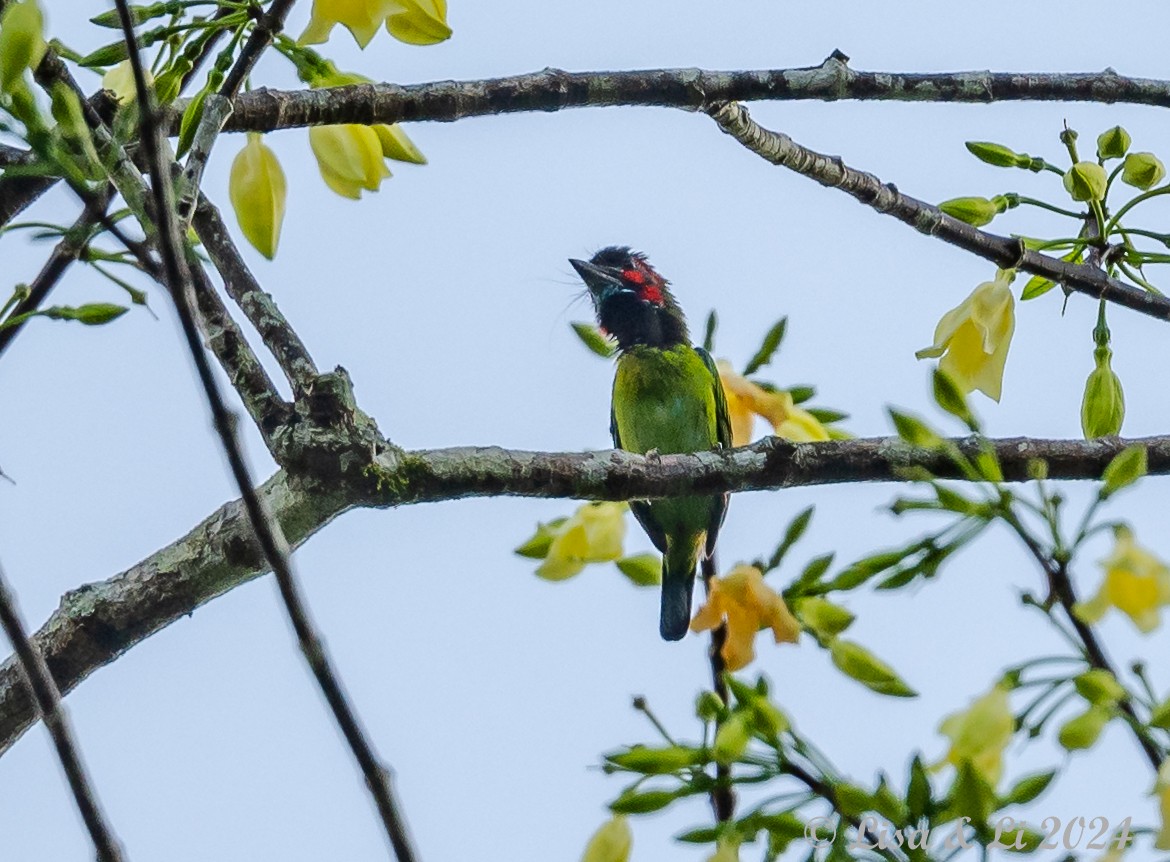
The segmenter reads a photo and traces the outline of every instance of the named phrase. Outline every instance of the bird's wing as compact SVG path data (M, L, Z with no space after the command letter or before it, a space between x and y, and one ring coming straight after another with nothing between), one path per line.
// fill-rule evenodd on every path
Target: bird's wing
M667 551L666 537L661 527L654 518L649 502L645 500L629 500L629 506L634 516L647 534L658 551L664 555ZM623 449L618 428L615 411L611 405L610 429L614 447L618 449Z
M716 412L716 436L718 448L725 449L733 448L731 425L726 396L716 364L708 352L703 347L695 347L696 351L702 359L712 379ZM712 511L707 531L705 551L708 558L713 554L718 533L725 517L729 501L729 494L725 493L718 497Z

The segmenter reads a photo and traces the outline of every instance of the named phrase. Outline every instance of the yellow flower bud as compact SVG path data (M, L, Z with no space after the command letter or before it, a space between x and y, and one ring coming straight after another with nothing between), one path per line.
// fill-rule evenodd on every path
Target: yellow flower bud
M285 176L274 152L263 143L261 134L248 132L245 146L234 159L231 167L229 183L230 200L245 238L266 258L274 259L284 216L287 189Z
M124 60L107 71L102 79L103 89L111 91L119 104L127 104L134 101L137 97L137 90L130 60ZM149 70L144 71L148 86L152 84L153 80Z
M1091 748L1112 716L1112 711L1106 708L1094 705L1089 707L1084 713L1074 717L1063 724L1058 733L1058 740L1061 746L1070 751Z
M426 158L398 124L389 125L385 124L372 126L381 144L383 156L394 160L417 164L427 164Z
M377 191L383 179L391 175L384 163L381 145L375 131L367 126L352 124L311 127L309 133L310 143L323 179L332 190L343 197L359 200L362 189Z
M452 31L446 20L447 9L446 0L398 0L397 5L399 11L389 15L386 19L386 29L395 38L405 43L422 46L436 44L451 37Z
M1103 200L1106 191L1108 180L1105 168L1094 162L1080 161L1066 171L1063 180L1064 187L1074 201L1080 201Z
M952 714L944 719L939 728L940 732L951 740L951 745L942 763L950 763L958 769L965 761L993 787L997 784L1002 772L1002 756L1014 733L1015 724L1009 701L1008 689L1002 684L993 687L990 692L973 701L966 710Z
M981 197L960 197L941 202L937 207L943 212L951 216L976 227L983 226L991 222L1000 211L999 207L992 200Z
M636 585L646 587L660 585L662 580L662 558L656 553L644 553L617 559L615 563L620 572Z
M716 850L712 855L707 858L706 862L739 862L739 841L730 839L720 839L716 845Z
M1145 152L1139 152L1127 155L1123 164L1122 181L1139 189L1146 190L1158 184L1164 179L1166 172L1163 164L1153 153Z
M628 862L632 845L632 834L625 817L619 814L614 816L600 827L593 835L587 845L582 858L582 862Z
M1124 393L1120 380L1112 369L1110 363L1112 352L1108 347L1102 346L1094 350L1095 367L1087 379L1081 409L1081 422L1085 439L1116 435L1120 433L1125 413Z
M1123 157L1129 149L1131 142L1131 138L1127 131L1120 126L1116 126L1099 135L1097 141L1097 154L1100 159L1104 160Z
M17 81L21 80L25 69L34 69L40 62L46 50L46 45L43 35L44 24L42 12L35 0L20 0L8 4L0 18L0 91L11 92Z

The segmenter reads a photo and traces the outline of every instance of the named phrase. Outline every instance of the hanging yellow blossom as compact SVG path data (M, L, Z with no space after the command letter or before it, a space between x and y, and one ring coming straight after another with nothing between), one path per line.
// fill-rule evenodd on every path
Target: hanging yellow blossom
M628 862L632 845L632 833L624 815L614 815L611 819L605 822L592 836L582 856L582 862Z
M916 355L918 359L942 357L939 365L966 393L977 389L996 401L1000 400L1005 362L1014 328L1014 299L1010 289L1015 270L999 270L994 280L980 284L960 305L945 313L936 328L932 346L918 351Z
M726 396L732 429L733 445L738 447L752 442L755 415L761 416L772 425L774 434L794 442L810 442L830 439L829 433L819 421L807 411L794 404L791 394L785 391L770 391L738 374L726 360L718 360L717 365Z
M231 166L229 185L230 199L243 235L262 254L270 260L274 257L278 244L284 215L287 188L285 176L274 152L264 144L259 133L249 132L244 148L238 153Z
M102 85L103 89L113 92L116 100L120 104L127 104L134 101L137 97L137 90L132 68L129 60L124 60L108 70L102 78ZM153 78L148 68L143 71L148 86L153 86Z
M391 175L383 160L382 146L375 131L368 126L352 124L316 126L309 129L310 143L323 179L332 190L343 197L359 200L362 189L377 191L383 179Z
M1170 568L1148 551L1136 544L1131 530L1120 526L1116 531L1116 543L1110 556L1100 562L1106 576L1094 598L1077 604L1074 610L1079 618L1090 623L1098 622L1110 607L1115 607L1130 617L1140 631L1147 634L1157 628L1161 620L1159 607L1170 604Z
M622 557L626 525L625 512L628 505L618 502L596 502L583 504L569 519L557 527L543 562L536 571L537 575L548 580L563 580L578 574L587 563L614 561Z
M999 683L990 692L973 701L967 710L955 713L945 718L938 729L951 740L951 746L943 759L936 767L948 762L958 768L966 761L994 788L1002 773L1002 756L1014 733L1015 723L1010 706L1007 687Z
M395 38L405 43L422 46L436 44L451 37L452 31L446 20L447 10L446 0L399 0L396 4L399 10L390 14L386 19L386 29Z
M318 44L326 42L335 26L340 24L349 30L360 47L364 49L389 15L400 12L403 5L395 0L314 0L310 22L299 39L300 44Z
M755 658L754 641L757 633L765 628L771 628L776 643L786 642L795 643L799 639L800 624L788 609L782 597L766 584L759 569L749 565L737 565L725 576L712 579L706 603L697 613L691 623L691 629L696 632L716 628L726 620L727 626L727 637L721 651L728 670L733 671L743 668Z

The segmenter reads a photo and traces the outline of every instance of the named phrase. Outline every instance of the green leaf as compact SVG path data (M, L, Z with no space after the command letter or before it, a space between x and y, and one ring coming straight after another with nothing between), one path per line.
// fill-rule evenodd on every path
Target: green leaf
M876 693L897 697L917 697L917 692L905 683L892 668L867 649L856 642L837 639L830 646L830 656L835 666L847 676L861 683Z
M568 517L561 517L546 523L538 523L535 533L518 547L514 549L514 553L521 556L534 559L543 559L547 556L549 548L558 528L567 521Z
M679 797L679 793L675 791L661 791L654 790L641 792L625 792L608 806L613 813L624 814L644 814L662 809Z
M932 790L928 775L920 757L916 754L910 765L906 802L910 821L916 822L930 813L932 806Z
M816 387L809 385L798 385L792 387L788 390L794 404L801 404L810 400L816 395Z
M605 755L605 760L609 763L621 768L649 775L654 774L670 774L686 768L706 764L708 760L703 751L679 746L673 746L658 748L636 746L626 751Z
M886 408L900 438L907 443L913 446L929 449L938 449L942 444L941 438L921 420L908 414L902 413L892 408Z
M1112 460L1105 469L1102 476L1103 486L1100 492L1101 499L1109 497L1140 479L1146 474L1148 469L1146 448L1139 443L1128 447L1116 456Z
M675 840L685 843L702 844L712 844L716 842L719 836L719 830L713 827L694 829L675 836Z
M203 114L204 104L210 88L205 86L192 99L184 111L180 121L179 135L176 147L176 158L181 158L189 149L193 142Z
M916 549L917 545L891 551L880 552L857 561L850 565L825 586L825 592L850 590L862 585L875 575L892 567L900 562Z
M962 760L942 811L937 819L941 822L945 822L962 817L969 817L973 824L985 824L991 812L995 809L996 801L994 790L987 781L973 766L969 760Z
M1015 804L1025 804L1032 801L1044 792L1056 775L1056 770L1028 775L1016 782L1003 801L1004 805Z
M784 338L787 324L787 318L783 317L768 331L759 349L745 367L742 375L747 377L769 363Z
M798 579L798 583L805 585L814 584L820 581L823 576L830 566L835 556L835 552L831 552L826 554L815 557L806 565Z
M632 582L639 587L655 586L660 585L662 578L662 558L656 553L644 553L621 558L615 561L615 566Z
M1149 723L1152 726L1167 730L1170 730L1170 699L1167 699L1153 709Z
M810 523L816 507L811 505L798 513L789 524L782 540L770 558L765 569L765 573L778 567L789 550L803 535Z
M809 408L808 411L811 415L823 424L829 424L839 422L848 419L850 414L840 411L827 408Z
M84 57L79 61L79 65L87 67L103 67L115 65L127 59L129 55L127 44L124 40L119 40L99 48Z
M616 345L612 339L604 335L592 324L584 322L571 322L571 327L586 347L596 354L604 358L611 358L616 352Z
M1025 285L1021 294L1021 301L1027 301L1043 295L1055 287L1056 283L1040 275L1034 275ZM1078 245L1060 259L1063 261L1073 263L1079 263L1083 252L1083 246Z
M712 309L709 313L706 320L703 342L703 348L709 353L713 352L714 348L714 340L718 322L716 310Z
M933 396L939 407L966 424L971 431L978 431L978 423L971 411L964 393L949 374L937 368L933 371L932 379Z
M810 596L796 600L794 604L794 611L803 624L810 629L823 641L828 641L847 629L855 619L855 615L843 607L818 596Z

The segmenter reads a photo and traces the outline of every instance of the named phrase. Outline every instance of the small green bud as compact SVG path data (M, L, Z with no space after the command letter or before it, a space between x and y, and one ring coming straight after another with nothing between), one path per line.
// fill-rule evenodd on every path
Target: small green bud
M129 58L129 51L126 41L119 40L97 49L84 57L79 61L80 65L88 67L105 67L115 65Z
M1061 746L1070 751L1086 749L1092 747L1113 715L1109 709L1093 705L1083 713L1067 721L1061 728L1058 734L1058 740Z
M10 2L0 17L0 91L10 93L17 81L21 80L25 69L34 69L40 62L46 50L46 45L43 35L44 22L42 13L35 0L20 0L20 2Z
M1086 380L1081 410L1081 423L1085 439L1090 440L1098 437L1113 436L1120 433L1125 414L1124 392L1119 378L1111 368L1112 351L1106 345L1094 349L1095 367Z
M1100 159L1104 160L1123 157L1129 149L1131 142L1131 137L1122 126L1114 126L1097 137L1097 154Z
M132 23L137 26L162 15L177 13L182 7L177 3L156 3L149 6L130 5L128 9ZM113 9L90 18L90 22L98 26L113 29L121 29L121 19L117 9Z
M966 223L978 227L988 224L1002 211L992 200L981 197L960 197L941 202L937 207L943 212Z
M1170 730L1170 699L1167 699L1155 707L1152 711L1149 723L1151 726L1158 727L1165 730Z
M1002 167L1026 167L1031 161L1029 157L1017 153L1003 145L991 142L968 141L965 145L969 152L985 163Z
M1148 152L1139 152L1126 155L1124 163L1121 178L1127 184L1143 190L1149 189L1162 181L1166 173L1163 163L1153 154Z
M813 596L797 600L794 610L801 622L815 633L819 639L827 641L844 631L855 620L855 615L844 608L820 597Z
M1117 703L1125 694L1125 690L1110 671L1102 669L1092 669L1077 676L1074 680L1074 685L1077 692L1091 704L1099 706L1110 706Z
M741 711L732 713L719 727L711 750L715 760L720 764L727 765L737 760L745 752L751 737L748 714Z
M129 310L125 307L110 303L92 303L77 307L61 306L50 307L42 312L43 316L52 319L77 321L85 325L100 325L108 323L116 319Z
M790 728L791 724L785 713L765 698L759 697L754 700L751 706L751 723L754 730L768 739L773 739Z
M1063 181L1066 190L1075 201L1103 200L1106 191L1108 180L1105 168L1093 162L1082 161L1076 163L1066 171Z
M703 721L714 721L726 713L727 709L721 698L712 691L704 691L697 697L695 707L697 717Z
M834 639L830 647L830 655L834 665L844 673L877 693L900 697L914 697L918 694L904 682L891 667L879 659L868 650L855 642Z
M639 814L648 813L662 809L678 798L676 792L652 790L643 792L625 792L609 805L610 810L616 814Z

